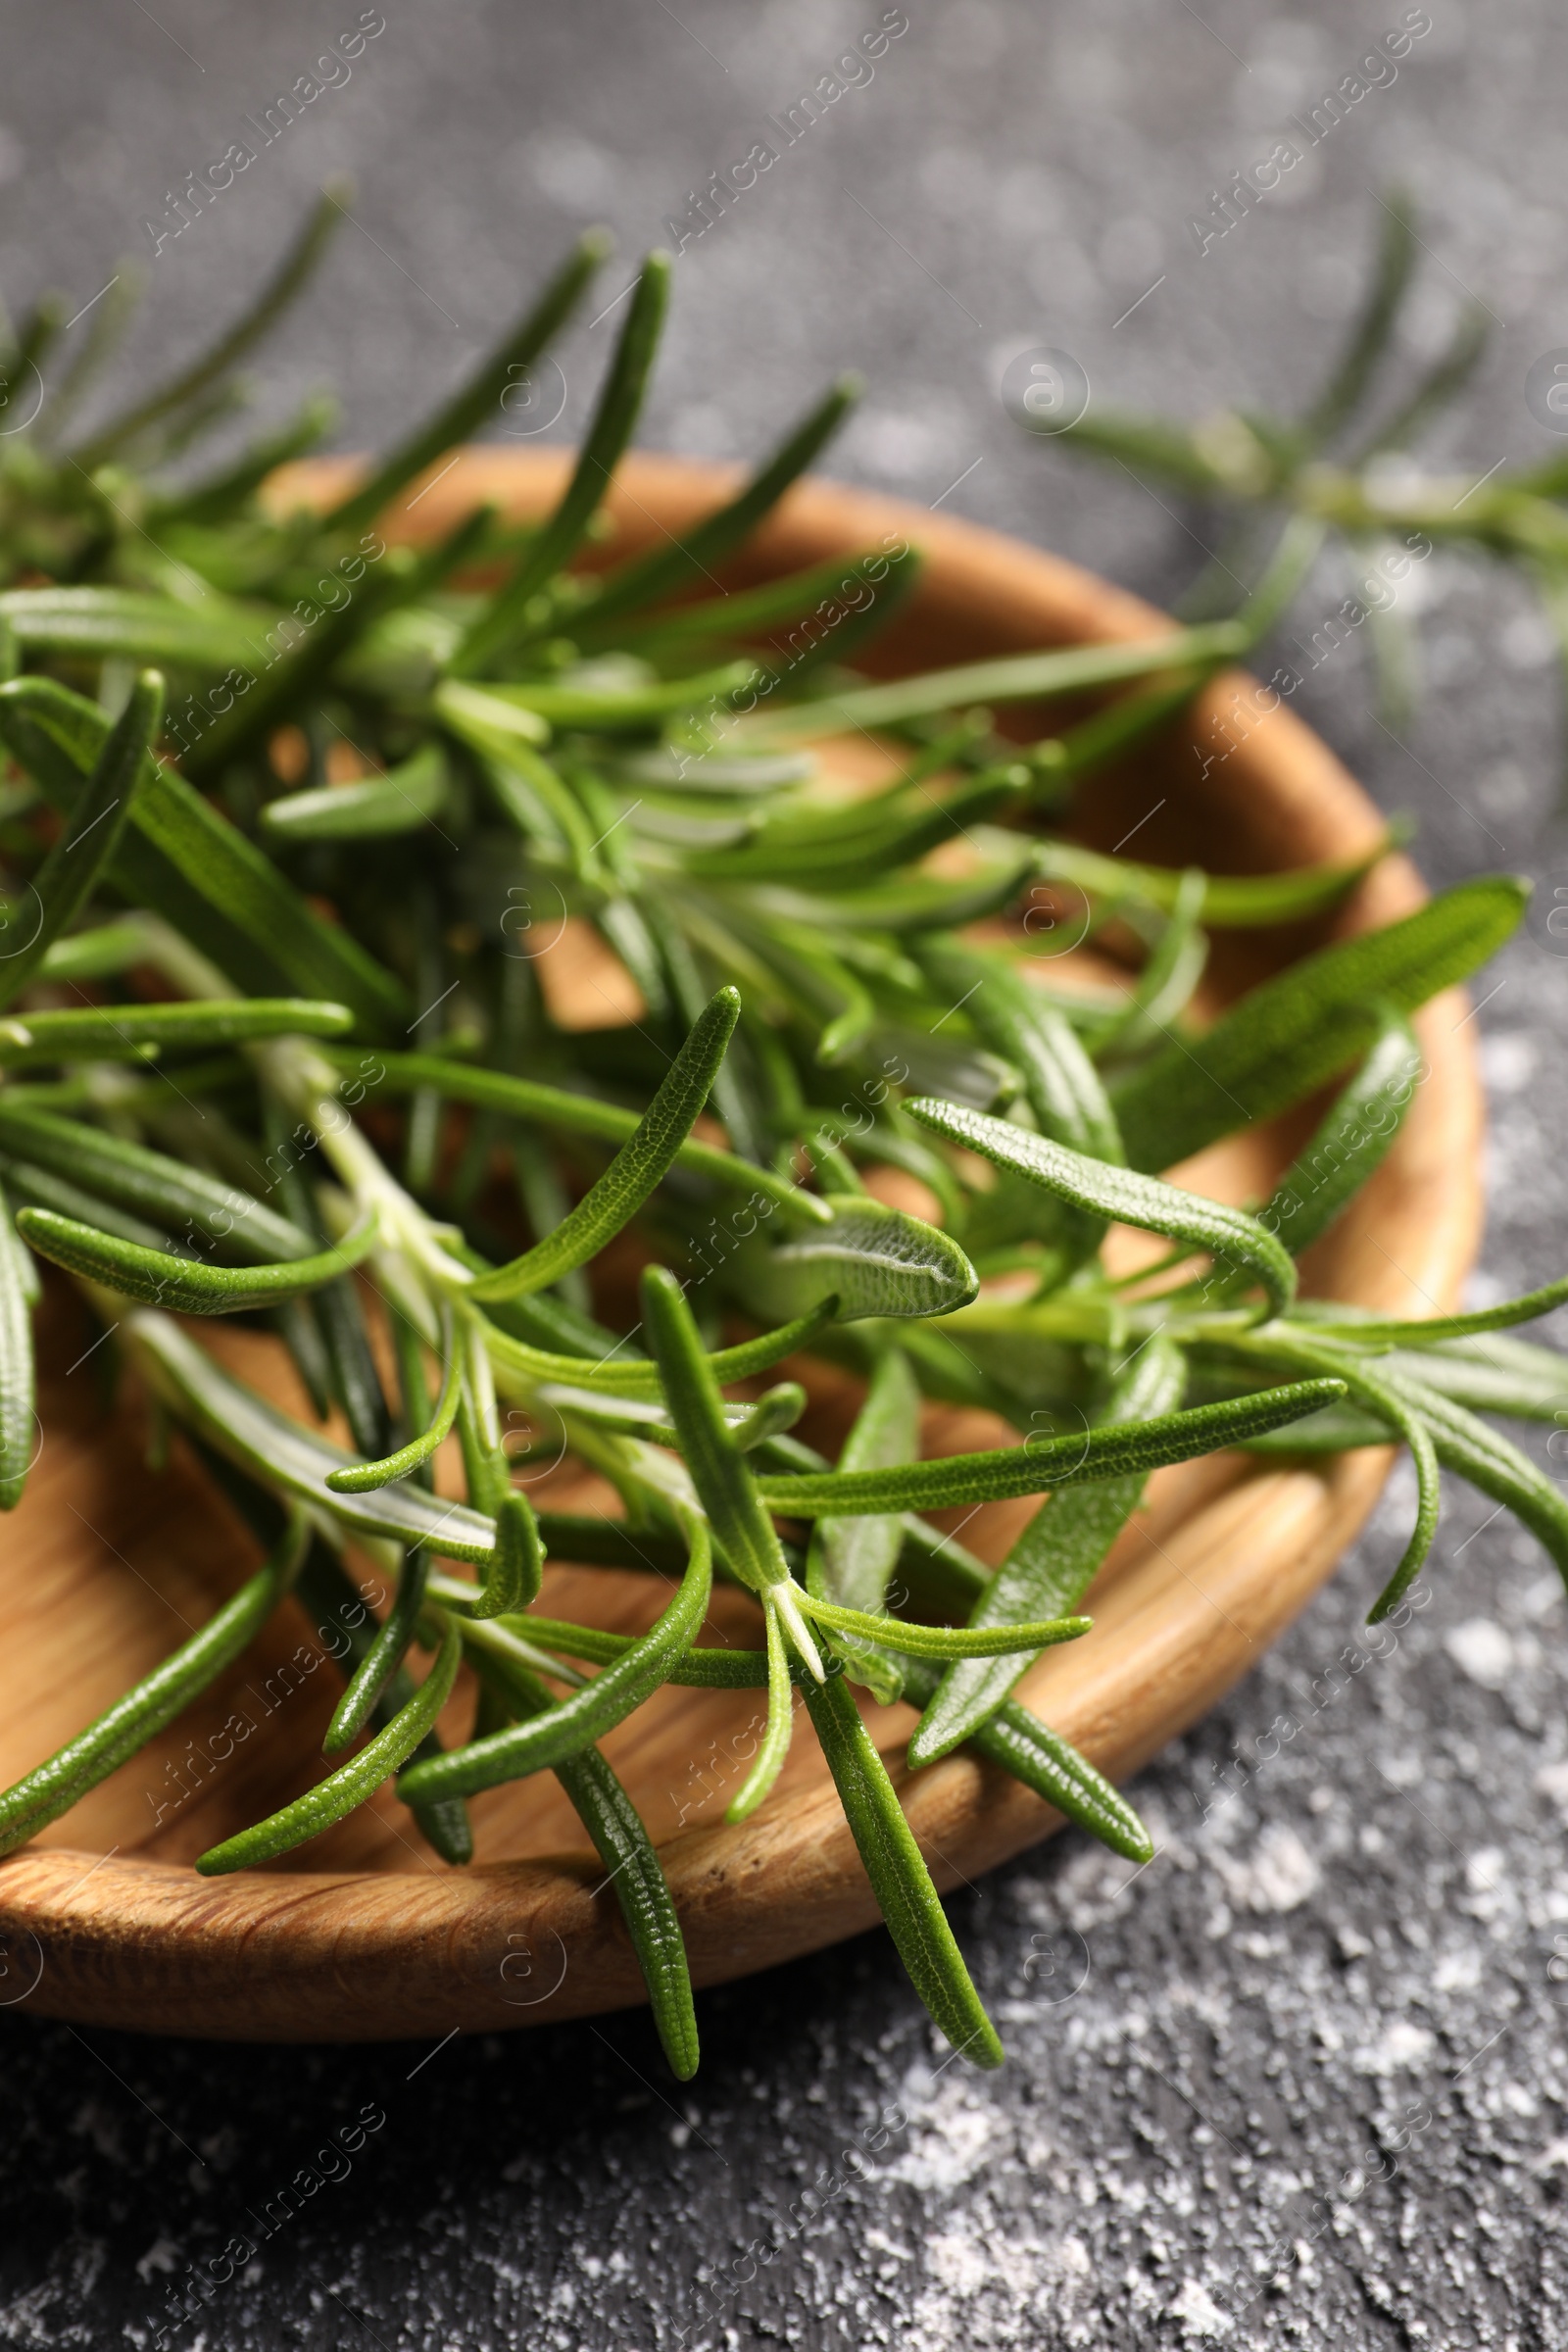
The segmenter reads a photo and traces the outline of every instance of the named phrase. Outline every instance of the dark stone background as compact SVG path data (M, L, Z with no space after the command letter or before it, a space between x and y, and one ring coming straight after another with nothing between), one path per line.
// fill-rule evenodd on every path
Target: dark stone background
M23 2345L152 2341L167 2292L364 2106L386 2117L331 2185L171 2343L536 2347L1086 2345L1562 2346L1568 2091L1551 1939L1568 1929L1568 1622L1558 1582L1533 1544L1460 1490L1449 1494L1425 1611L1328 1706L1311 1697L1392 1559L1409 1492L1397 1478L1367 1541L1274 1656L1137 1787L1161 1851L1138 1879L1069 1837L956 1898L953 1916L1013 2053L1000 2078L946 2071L882 1935L702 1999L705 2068L689 2094L669 2085L644 2017L440 2048L250 2050L88 2034L8 2013L0 2340ZM1203 519L1020 438L999 410L998 371L1025 344L1067 346L1103 395L1180 412L1303 396L1352 302L1392 179L1418 190L1429 253L1402 358L1429 358L1472 288L1496 317L1492 355L1433 450L1463 472L1554 448L1524 406L1528 363L1568 336L1562 255L1564 44L1548 8L1431 0L1432 31L1258 212L1201 258L1184 225L1221 176L1268 152L1288 114L1349 71L1401 8L1028 0L910 0L908 32L678 266L673 331L644 439L721 456L757 451L833 370L858 364L871 389L835 467L1033 537L1159 597L1192 571ZM9 0L0 102L0 282L15 300L57 282L84 304L131 252L152 280L136 357L165 367L223 319L329 170L356 173L355 220L263 373L269 415L328 374L343 389L347 445L377 442L454 380L585 218L609 219L629 254L881 15L875 0L587 0L573 9L385 0L386 31L216 206L155 259L145 218L356 16L296 0L242 14L185 0ZM1358 644L1323 666L1301 704L1385 805L1415 810L1430 877L1568 860L1555 804L1564 756L1552 642L1520 585L1476 562L1437 557L1422 572L1427 687L1402 744L1374 721ZM1559 1272L1568 1119L1556 1080L1568 966L1527 939L1485 981L1494 1204L1480 1298ZM563 438L581 422L609 323L567 342ZM907 2117L841 2194L832 2172L892 2102ZM1347 584L1327 565L1299 608L1314 626ZM784 2210L820 2177L827 2200L798 2229ZM743 2249L793 2230L769 2264Z

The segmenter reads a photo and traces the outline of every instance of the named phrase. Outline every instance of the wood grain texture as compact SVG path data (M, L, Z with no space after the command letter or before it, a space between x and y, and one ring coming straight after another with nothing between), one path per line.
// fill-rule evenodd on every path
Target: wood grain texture
M207 1883L189 1865L204 1847L312 1784L337 1688L331 1635L291 1602L211 1693L32 1846L0 1865L0 2001L83 2023L254 2040L356 2039L541 2024L639 2001L641 1983L612 1896L551 1775L486 1793L473 1806L480 1860L461 1873L436 1862L389 1792L280 1866ZM64 1288L54 1292L42 1342L40 1456L0 1564L11 1626L0 1774L7 1783L53 1749L202 1621L254 1565L255 1549L180 1448L163 1475L146 1469L135 1399L107 1414L82 1352L91 1337ZM1250 1668L1331 1571L1377 1497L1391 1456L1370 1450L1316 1468L1268 1468L1224 1455L1163 1471L1095 1585L1093 1635L1042 1660L1020 1694L1114 1778L1127 1776ZM737 1977L858 1932L877 1916L869 1889L815 1743L800 1740L774 1797L746 1825L720 1825L760 1694L663 1690L605 1743L659 1838L699 1984ZM1107 848L1141 817L1140 854L1241 873L1355 855L1379 836L1377 813L1334 756L1284 706L1260 716L1252 684L1238 673L1214 681L1166 748L1095 782L1076 817L1085 838ZM737 586L904 536L926 552L923 583L875 655L888 672L1049 645L1149 635L1172 623L1076 567L973 526L823 481L800 484L723 577ZM1417 1019L1428 1071L1394 1152L1306 1266L1310 1288L1393 1312L1429 1312L1453 1303L1479 1236L1480 1101L1462 997L1448 995ZM1059 1826L1018 1784L960 1754L912 1778L900 1765L910 1710L867 1709L939 1885L973 1875ZM389 520L389 538L431 538L483 496L520 514L546 504L570 463L566 452L473 450ZM1396 919L1424 895L1408 862L1390 858L1329 921L1221 941L1207 986L1216 1004L1309 945ZM609 503L622 552L676 532L734 486L729 470L646 455L624 465ZM659 1607L646 1579L555 1565L543 1605L639 1631ZM1177 1175L1219 1198L1254 1194L1300 1130L1300 1119L1206 1152ZM302 1411L288 1372L265 1341L221 1330L208 1335L224 1359ZM987 1442L975 1415L931 1410L924 1435L930 1452ZM594 1479L563 1469L533 1490L562 1508L609 1504ZM353 468L333 460L283 476L280 500L326 497ZM965 1540L998 1558L1029 1506L1009 1504L974 1521ZM752 1603L726 1592L713 1622L743 1634ZM817 1411L841 1419L848 1400L830 1378L818 1384ZM460 1685L446 1728L462 1729L472 1700Z

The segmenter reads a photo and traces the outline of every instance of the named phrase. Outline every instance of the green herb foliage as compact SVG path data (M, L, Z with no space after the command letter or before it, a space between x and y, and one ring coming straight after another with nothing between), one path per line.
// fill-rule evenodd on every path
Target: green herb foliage
M389 543L418 480L488 420L584 298L606 248L589 236L456 395L325 513L283 512L267 476L326 428L320 404L204 477L195 428L314 263L338 210L326 201L255 307L170 382L72 440L62 400L0 453L0 1505L21 1498L35 1446L31 1327L41 1257L75 1282L124 1361L220 1480L285 1527L270 1557L182 1647L0 1798L0 1846L23 1844L166 1726L240 1653L291 1589L353 1592L335 1549L369 1544L397 1581L385 1617L353 1645L317 1786L202 1856L209 1876L270 1861L314 1838L390 1781L449 1866L472 1855L466 1796L554 1771L605 1861L674 2074L695 2069L698 2035L676 1904L646 1825L598 1745L665 1686L765 1692L765 1718L727 1818L767 1806L798 1731L818 1740L866 1875L918 1993L955 2048L981 2065L1002 2057L853 1686L921 1709L905 1774L966 1746L1124 1856L1152 1850L1132 1808L1013 1689L1041 1650L1089 1632L1082 1601L1158 1466L1237 1446L1310 1451L1400 1440L1417 1466L1417 1520L1377 1614L1427 1557L1446 1470L1508 1506L1568 1573L1568 1507L1527 1455L1478 1416L1561 1419L1568 1373L1506 1327L1556 1307L1568 1284L1468 1315L1380 1319L1299 1294L1299 1253L1348 1210L1396 1137L1421 1074L1412 1012L1482 966L1519 920L1521 887L1494 876L1290 963L1204 1029L1191 1006L1212 930L1318 917L1347 900L1378 856L1268 877L1179 871L1089 852L1061 823L1105 760L1135 761L1219 664L1245 656L1292 597L1322 534L1302 460L1357 407L1402 282L1393 263L1357 346L1292 451L1267 452L1275 502L1301 509L1247 606L1145 642L1054 649L901 679L857 666L917 573L919 551L893 536L789 579L731 587L725 569L854 405L839 383L732 497L676 540L618 546L605 504L646 393L671 275L660 255L637 277L581 454L554 511L528 527L483 512L418 554ZM1313 1138L1256 1209L1219 1205L1158 1171L1329 1089ZM265 1400L219 1364L180 1317L264 1316L352 1450ZM548 1614L550 1560L647 1573L660 1600L637 1637ZM1040 888L1082 899L1085 938L1135 960L1125 991L1061 987L1027 919ZM546 966L572 924L641 996L587 1031L560 1020ZM794 1377L732 1394L802 1355L866 1379L837 1460L794 1435L808 1393ZM1020 1494L1043 1499L995 1576L922 1514ZM1021 1441L922 1460L928 1397L987 1407ZM620 1517L535 1510L533 1481L568 1457L611 1484ZM885 755L883 780L847 801L818 747L848 729ZM1136 1224L1171 1245L1139 1278L1112 1279L1101 1252L1110 1223ZM757 1604L749 1646L703 1639L715 1575ZM1215 454L1168 433L1140 447L1193 487L1216 487Z

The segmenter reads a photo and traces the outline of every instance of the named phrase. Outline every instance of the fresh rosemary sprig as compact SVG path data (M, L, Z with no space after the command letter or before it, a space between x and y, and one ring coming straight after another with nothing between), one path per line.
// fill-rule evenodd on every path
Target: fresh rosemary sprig
M1176 608L1199 624L1234 599L1237 581L1256 572L1285 519L1331 534L1351 561L1350 591L1309 625L1302 665L1287 658L1272 674L1274 691L1290 697L1315 667L1366 626L1384 719L1400 724L1411 712L1419 664L1406 583L1437 546L1510 562L1529 579L1568 663L1568 459L1435 472L1422 467L1413 454L1472 377L1488 350L1490 315L1482 303L1466 300L1444 350L1400 389L1390 383L1394 348L1422 251L1410 198L1396 189L1383 204L1380 245L1362 304L1324 386L1298 416L1285 419L1249 409L1221 408L1189 426L1095 403L1069 426L1033 425L1063 445L1169 487L1212 510L1220 519L1219 544Z
M938 2026L979 2064L1002 2057L850 1685L919 1706L911 1770L965 1742L1124 1855L1149 1856L1143 1825L1093 1766L1009 1696L1031 1657L1088 1630L1078 1604L1156 1466L1234 1445L1329 1448L1403 1440L1418 1464L1418 1521L1381 1610L1426 1556L1442 1466L1509 1503L1568 1573L1568 1505L1475 1411L1548 1418L1562 1388L1557 1358L1492 1334L1558 1303L1561 1284L1479 1316L1390 1323L1298 1296L1296 1262L1387 1152L1419 1076L1408 1012L1487 960L1519 919L1520 886L1487 879L1289 967L1200 1034L1187 1014L1212 931L1316 913L1351 890L1367 863L1250 880L1099 858L1053 827L1073 788L1166 726L1206 676L1255 644L1293 593L1320 536L1307 500L1246 610L1148 643L1031 655L876 683L849 662L916 574L903 544L730 596L712 574L818 452L854 398L837 385L738 494L680 542L617 563L599 516L651 370L669 271L644 265L579 462L555 511L529 531L481 514L422 557L387 547L380 518L541 353L587 288L604 247L588 237L466 386L325 514L269 504L268 473L326 429L321 406L206 478L188 478L193 422L301 280L327 228L323 211L252 313L164 389L65 444L52 406L0 448L0 846L17 953L0 966L0 1502L20 1498L32 1441L34 1254L58 1265L271 1551L208 1628L0 1799L0 1843L34 1836L209 1686L291 1588L341 1599L356 1548L396 1584L385 1618L351 1647L317 1788L200 1858L217 1875L305 1844L392 1776L427 1839L455 1865L472 1854L466 1799L525 1773L555 1772L611 1874L676 2075L697 2065L697 2032L678 1922L652 1839L597 1744L664 1684L766 1690L766 1727L729 1818L767 1801L803 1702L900 1953ZM1341 1088L1314 1140L1257 1213L1199 1200L1156 1170L1334 1082ZM555 1020L531 931L541 906L591 928L637 988L638 1017L586 1034ZM622 1500L620 1521L533 1512L503 1443L502 1406L548 1414ZM1126 995L1043 983L1017 914L1036 890L1081 895L1085 932L1143 943ZM177 1316L260 1318L290 1352L320 1417L339 1412L353 1450L283 1414L220 1368ZM537 1608L547 1559L649 1570L670 1581L662 1614L635 1639ZM725 1396L804 1352L861 1372L867 1396L836 1464L795 1437L803 1388ZM1048 1495L994 1577L919 1514L946 1504ZM923 1396L988 1404L1028 1442L920 1462ZM853 803L826 789L814 745L850 728L884 747L886 780ZM701 1642L715 1575L757 1597L760 1642L745 1650ZM1171 1251L1137 1279L1111 1277L1100 1250L1111 1220L1163 1236ZM641 1311L586 1278L635 1227ZM875 1197L886 1167L926 1187L930 1220ZM456 1745L437 1735L466 1666L481 1699ZM465 1494L436 1494L433 1466L453 1436ZM1097 713L1052 728L1051 703L1093 689Z

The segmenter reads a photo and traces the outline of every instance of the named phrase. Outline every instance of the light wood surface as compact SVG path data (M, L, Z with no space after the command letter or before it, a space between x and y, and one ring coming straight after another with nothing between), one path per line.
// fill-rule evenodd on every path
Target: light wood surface
M273 1869L207 1883L190 1868L195 1854L320 1777L319 1742L339 1682L305 1612L292 1602L205 1699L31 1846L0 1866L0 2003L85 2023L244 2039L353 2039L535 2025L637 2002L641 1984L611 1889L551 1775L486 1793L473 1806L480 1860L455 1872L430 1855L391 1792ZM43 1338L40 1454L23 1505L3 1526L8 1705L0 1725L0 1786L39 1761L200 1624L254 1565L254 1549L177 1442L167 1472L145 1468L143 1408L132 1393L106 1410L86 1327L64 1285L51 1291ZM1162 1471L1093 1590L1094 1633L1041 1661L1020 1695L1113 1777L1125 1778L1250 1669L1328 1575L1375 1501L1390 1456L1367 1450L1316 1468L1268 1468L1227 1455ZM660 1842L699 1984L724 1981L816 1948L871 1924L876 1908L815 1743L803 1735L769 1804L738 1829L720 1823L760 1694L663 1690L605 1743ZM1093 785L1076 819L1085 839L1108 848L1139 818L1141 856L1242 873L1347 857L1377 838L1378 819L1354 781L1287 707L1254 718L1250 682L1234 675L1212 684L1168 747ZM1142 636L1171 625L1145 605L1067 564L961 522L819 480L798 486L724 578L735 586L900 536L926 552L924 582L876 657L888 671L1075 641ZM1428 1072L1394 1152L1306 1266L1311 1289L1398 1313L1451 1305L1478 1239L1480 1104L1463 998L1446 995L1418 1019ZM1060 1825L1033 1795L962 1754L913 1777L901 1766L910 1710L867 1709L939 1886L971 1877ZM387 535L423 540L486 496L520 514L544 504L564 476L564 452L474 450L407 505ZM1220 941L1208 983L1215 1003L1322 939L1389 922L1421 900L1416 873L1390 858L1328 922ZM620 552L664 539L728 492L728 471L648 455L625 465L610 501ZM661 1604L646 1578L555 1566L544 1606L639 1631ZM1288 1128L1216 1148L1178 1172L1182 1181L1233 1200L1255 1194L1294 1139ZM287 1367L266 1342L211 1325L202 1334L225 1360L303 1412ZM988 1442L982 1416L928 1411L928 1452ZM995 1560L1030 1506L1010 1504L971 1522L964 1540ZM609 1505L594 1480L563 1469L533 1490L558 1508ZM320 499L349 466L291 468L277 496ZM816 1429L843 1423L845 1382L816 1379ZM726 1592L714 1622L743 1633L752 1604ZM473 1699L461 1683L444 1727L463 1730Z

